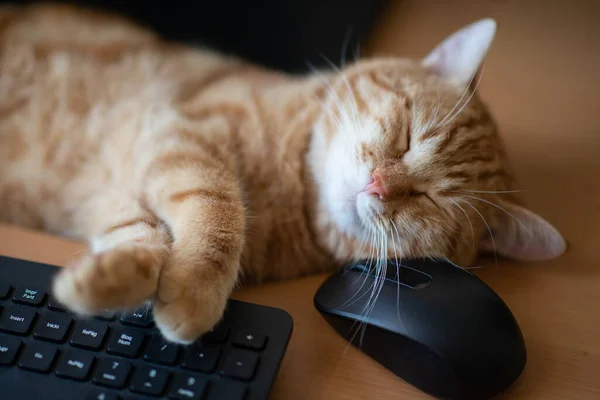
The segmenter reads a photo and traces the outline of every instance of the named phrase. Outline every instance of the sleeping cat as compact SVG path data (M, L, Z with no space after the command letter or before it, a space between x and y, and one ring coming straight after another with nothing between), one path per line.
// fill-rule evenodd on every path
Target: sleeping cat
M221 318L228 296L238 282L287 279L332 268L363 258L443 257L466 267L481 253L491 251L517 260L554 259L565 251L565 242L557 230L518 201L518 189L493 119L476 93L481 65L497 29L494 20L481 20L451 35L422 60L391 58L360 60L340 70L297 76L267 70L224 55L165 42L150 32L119 17L55 5L0 8L0 221L87 240L92 250L56 275L53 290L57 298L75 312L89 315L105 309L130 309L151 300L156 324L167 339L182 343L192 342Z

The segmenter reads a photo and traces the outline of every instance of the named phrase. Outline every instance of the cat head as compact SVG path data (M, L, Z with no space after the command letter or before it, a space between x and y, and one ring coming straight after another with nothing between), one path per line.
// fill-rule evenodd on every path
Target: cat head
M472 263L479 253L490 251L515 259L534 260L555 258L566 250L565 240L552 225L522 204L517 197L518 187L512 175L503 144L492 118L476 93L483 61L496 33L496 22L485 18L452 34L421 60L391 58L359 61L332 75L320 118L316 124L308 157L317 184L319 201L318 228L328 247L342 260L369 257L445 257L464 265Z

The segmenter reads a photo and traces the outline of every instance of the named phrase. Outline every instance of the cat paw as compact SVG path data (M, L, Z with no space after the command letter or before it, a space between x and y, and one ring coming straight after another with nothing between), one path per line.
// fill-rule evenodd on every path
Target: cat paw
M155 249L137 246L113 249L103 253L86 255L72 265L61 270L53 281L53 294L57 300L74 312L83 315L92 315L108 309L119 310L127 310L135 308L151 298L156 293L158 278L165 257Z
M214 327L222 317L228 298L217 288L195 287L188 281L174 281L168 277L168 274L163 274L153 306L154 319L157 326L166 340L176 343L189 344L197 340L200 336Z

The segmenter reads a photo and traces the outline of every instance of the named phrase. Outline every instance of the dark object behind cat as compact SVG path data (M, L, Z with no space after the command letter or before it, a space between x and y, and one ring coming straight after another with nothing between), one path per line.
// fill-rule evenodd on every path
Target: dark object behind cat
M130 17L154 30L165 38L198 46L207 46L228 53L232 53L245 59L272 68L293 72L303 72L307 70L307 61L316 66L328 66L326 59L339 64L342 59L355 59L361 42L370 32L381 11L387 6L389 0L288 0L284 1L270 0L253 1L233 0L226 1L190 0L157 0L150 2L143 0L70 0L61 2L115 12ZM14 4L37 3L29 0L0 0L0 5L6 3Z

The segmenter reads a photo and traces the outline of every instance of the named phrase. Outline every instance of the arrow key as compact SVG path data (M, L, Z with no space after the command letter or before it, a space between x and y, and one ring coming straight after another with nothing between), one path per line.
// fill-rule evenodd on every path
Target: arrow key
M208 383L206 379L200 376L186 373L181 373L176 375L168 396L170 399L183 400L198 400L202 398Z
M160 396L166 388L170 373L168 371L161 368L155 368L147 366L140 366L135 370L130 388L130 390L137 393L155 396Z
M262 350L265 346L267 339L265 335L258 334L247 331L239 331L235 336L233 340L234 346L246 348L254 350Z
M256 353L244 350L238 350L236 349L229 352L222 366L221 374L236 379L249 381L253 378L260 358Z

